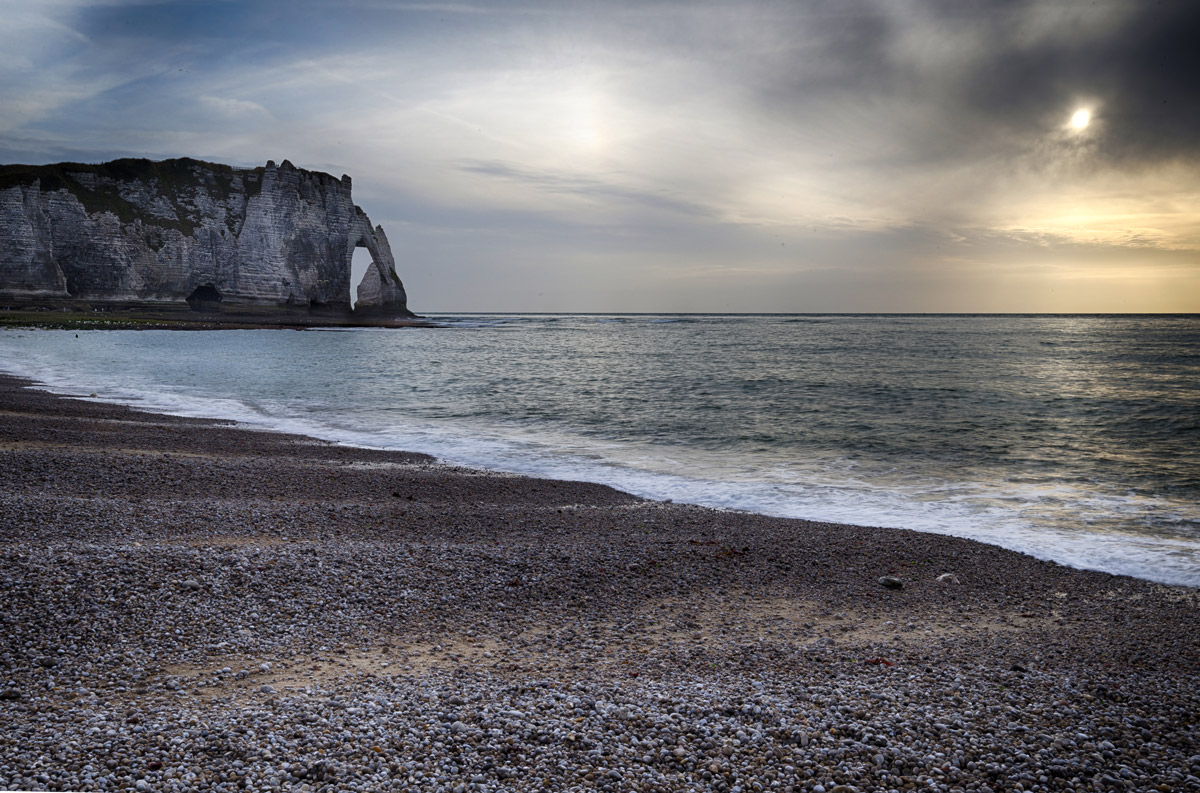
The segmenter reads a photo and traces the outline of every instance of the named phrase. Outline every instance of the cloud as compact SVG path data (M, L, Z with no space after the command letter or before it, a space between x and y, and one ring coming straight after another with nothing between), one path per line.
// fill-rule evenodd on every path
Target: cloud
M271 113L263 106L255 102L237 99L208 96L200 96L199 101L204 108L230 118L261 115L271 117Z
M1179 158L1195 160L1200 153L1200 139L1193 133L1200 121L1200 102L1195 102L1193 75L1200 73L1200 48L1194 46L1194 31L1200 28L1200 5L1188 2L1139 3L1103 2L1087 6L1025 2L967 4L938 0L926 3L882 4L827 27L837 35L822 35L821 60L832 65L803 76L790 90L810 96L843 95L855 100L884 95L921 109L918 116L903 115L898 133L916 163L944 162L951 158L1032 156L1078 107L1091 107L1097 120L1095 156L1099 161L1122 167ZM858 57L864 48L875 55Z
M1102 250L1129 256L1131 271L1185 260L1199 249L1200 109L1189 81L1200 69L1189 34L1200 27L1200 5L1182 0L1049 3L1030 0L752 0L569 2L264 2L260 3L90 2L5 3L0 0L0 157L52 159L191 155L249 165L273 159L355 176L355 195L376 222L404 230L393 242L456 276L423 286L445 296L478 284L481 302L514 276L555 283L563 301L575 282L597 292L610 271L630 279L628 289L604 292L652 311L659 298L681 309L754 308L755 298L774 310L908 307L952 306L973 288L1019 298L1002 280L1019 271L1025 290L1042 277L1015 267L1019 259L1088 273L1087 258ZM1093 124L1074 131L1066 123L1080 106L1093 111Z
M516 164L493 161L466 161L459 166L463 172L481 175L526 187L553 195L574 197L589 200L608 200L635 207L677 214L695 218L714 219L715 213L710 208L677 198L648 191L642 191L622 184L604 181L595 177L524 168Z
M543 9L539 9L531 6L521 6L511 3L473 3L431 2L426 3L408 2L390 2L386 0L347 0L343 5L351 7L374 9L394 13L474 14L484 14L488 15L505 14L543 13Z

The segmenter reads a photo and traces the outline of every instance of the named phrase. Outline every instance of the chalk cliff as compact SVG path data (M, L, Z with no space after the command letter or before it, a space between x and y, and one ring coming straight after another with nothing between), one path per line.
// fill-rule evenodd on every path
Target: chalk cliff
M351 200L351 179L297 168L286 160L249 170L184 158L160 161L124 159L96 165L65 163L41 166L0 165L0 304L171 306L265 314L307 312L350 315L351 261L355 247L366 247L373 261L357 291L358 303L353 313L381 317L411 317L387 238Z

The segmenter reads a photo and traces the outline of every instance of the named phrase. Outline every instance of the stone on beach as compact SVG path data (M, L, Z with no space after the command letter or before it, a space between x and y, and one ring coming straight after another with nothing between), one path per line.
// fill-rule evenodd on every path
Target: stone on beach
M157 790L578 790L645 791L1200 790L1195 714L1200 711L1200 615L1195 591L1063 567L954 537L781 519L646 501L599 485L539 480L438 466L421 455L363 450L49 396L0 377L0 604L0 789ZM904 592L881 591L876 576L902 559L928 560L926 568L906 568ZM949 568L961 583L939 586L932 574Z

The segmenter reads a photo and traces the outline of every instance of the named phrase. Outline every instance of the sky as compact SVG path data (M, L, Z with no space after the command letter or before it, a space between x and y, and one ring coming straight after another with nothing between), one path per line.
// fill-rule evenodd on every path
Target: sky
M940 0L501 2L386 2L379 0L224 2L0 0L0 162L38 163L187 156L248 167L288 159L299 167L353 176L355 201L387 232L414 311L780 312L1200 312L1200 3L1192 1Z

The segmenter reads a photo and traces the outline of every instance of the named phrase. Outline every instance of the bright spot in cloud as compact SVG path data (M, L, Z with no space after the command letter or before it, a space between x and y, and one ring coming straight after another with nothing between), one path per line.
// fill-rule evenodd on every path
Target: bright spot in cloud
M236 99L211 96L201 96L199 100L202 106L214 112L227 117L233 117L262 114L268 116L272 115L265 107L255 102Z
M1080 109L1073 114L1070 121L1070 125L1074 130L1081 131L1085 129L1090 124L1091 118L1091 112L1086 109Z
M573 141L579 147L588 151L594 151L600 148L603 143L603 138L599 102L596 96L581 92L568 98L565 104L564 122L568 128L568 139Z

